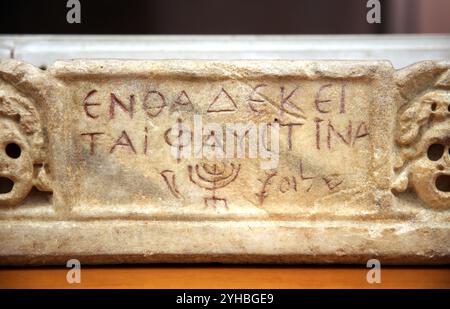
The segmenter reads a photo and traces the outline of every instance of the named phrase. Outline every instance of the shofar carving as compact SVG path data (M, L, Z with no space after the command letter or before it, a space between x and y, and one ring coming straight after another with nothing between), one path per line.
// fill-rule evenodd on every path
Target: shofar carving
M45 71L14 60L0 60L0 243L0 264L41 264L62 263L73 257L85 263L197 262L358 263L377 257L384 263L450 263L450 63L426 61L395 72L389 62L337 61L150 61L82 60L57 62Z

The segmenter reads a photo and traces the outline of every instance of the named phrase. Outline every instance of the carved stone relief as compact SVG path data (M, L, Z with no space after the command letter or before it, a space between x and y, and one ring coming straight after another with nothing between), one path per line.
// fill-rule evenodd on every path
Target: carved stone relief
M450 90L450 76L449 71L445 71L431 87L423 91L409 102L404 110L398 117L399 132L397 142L400 148L396 169L399 170L399 175L393 186L396 192L405 191L408 187L412 188L424 202L426 206L444 210L450 208Z
M1 190L0 199L0 206L14 206L20 204L27 196L30 191L34 187L41 191L52 192L51 183L49 175L47 153L47 143L40 114L32 98L28 98L22 94L10 84L4 85L4 80L0 92L0 186Z
M45 71L14 60L0 60L0 242L0 264L42 264L63 263L69 258L81 258L85 263L200 262L358 263L378 257L384 263L450 263L450 63L426 61L397 71L386 61L145 61L89 60L58 61Z

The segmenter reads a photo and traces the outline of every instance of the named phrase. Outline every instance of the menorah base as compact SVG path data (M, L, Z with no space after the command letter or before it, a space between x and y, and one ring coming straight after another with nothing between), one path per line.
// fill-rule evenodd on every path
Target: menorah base
M227 200L224 198L214 197L210 197L208 198L204 198L205 206L205 208L222 209L228 210Z

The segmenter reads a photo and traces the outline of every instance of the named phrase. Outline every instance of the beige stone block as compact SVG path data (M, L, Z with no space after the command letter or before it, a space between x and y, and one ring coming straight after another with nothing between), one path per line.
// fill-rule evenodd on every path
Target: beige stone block
M178 61L73 60L56 62L44 71L27 64L9 59L0 62L0 264L61 264L74 257L85 263L206 262L333 263L363 263L372 258L380 259L381 263L450 263L450 66L448 62L425 61L397 71L386 61Z

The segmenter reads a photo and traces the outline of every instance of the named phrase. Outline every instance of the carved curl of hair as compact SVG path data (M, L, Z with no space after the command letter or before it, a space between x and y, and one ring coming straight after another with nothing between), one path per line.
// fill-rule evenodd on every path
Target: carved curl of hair
M450 70L441 75L437 82L435 83L434 88L428 90L415 98L407 109L403 112L399 118L399 134L397 141L400 146L407 147L415 144L423 133L425 127L427 127L431 121L436 122L445 121L448 117L448 106L442 106L440 105L450 101L450 94L448 90L450 87L449 74Z

